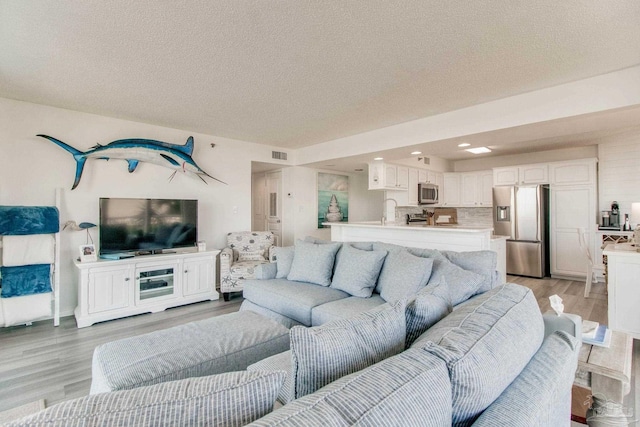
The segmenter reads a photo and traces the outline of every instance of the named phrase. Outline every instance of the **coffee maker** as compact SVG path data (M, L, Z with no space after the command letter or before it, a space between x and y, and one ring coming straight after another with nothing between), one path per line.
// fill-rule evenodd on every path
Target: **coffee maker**
M620 219L619 206L617 201L613 201L611 205L611 210L601 212L601 223L598 228L601 230L620 230Z
M617 202L618 201L613 201L611 205L610 220L610 225L611 227L619 230L620 228L620 219L619 206Z

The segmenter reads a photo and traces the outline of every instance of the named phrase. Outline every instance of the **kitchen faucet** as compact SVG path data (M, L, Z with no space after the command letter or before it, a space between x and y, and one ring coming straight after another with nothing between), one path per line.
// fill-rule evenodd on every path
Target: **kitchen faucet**
M387 218L386 217L386 202L389 201L393 201L395 205L395 208L397 208L398 204L396 200L392 198L387 198L383 200L383 211L381 221L381 225L385 225L386 223Z

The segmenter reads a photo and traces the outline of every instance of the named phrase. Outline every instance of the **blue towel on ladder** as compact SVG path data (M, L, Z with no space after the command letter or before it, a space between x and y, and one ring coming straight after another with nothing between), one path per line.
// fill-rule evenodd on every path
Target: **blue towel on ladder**
M51 281L51 268L50 264L38 264L12 267L0 267L1 287L0 297L6 298L52 292Z
M57 207L46 206L42 207L36 206L0 206L0 235L21 235L57 233L59 230L59 213Z

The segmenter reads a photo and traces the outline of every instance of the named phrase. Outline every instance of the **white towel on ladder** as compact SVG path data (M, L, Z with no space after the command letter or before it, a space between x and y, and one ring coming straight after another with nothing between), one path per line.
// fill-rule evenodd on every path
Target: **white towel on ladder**
M54 262L55 258L55 239L53 235L49 234L37 234L39 235L3 236L2 265L7 267L37 264L50 264Z

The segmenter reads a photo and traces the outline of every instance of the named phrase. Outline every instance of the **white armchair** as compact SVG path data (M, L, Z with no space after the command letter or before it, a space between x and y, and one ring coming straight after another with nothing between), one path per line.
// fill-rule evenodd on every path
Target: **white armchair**
M232 232L227 234L227 246L221 251L220 258L220 290L223 295L224 300L228 302L231 292L241 292L243 288L243 280L254 278L255 269L258 265L268 263L273 259L274 245L274 234L270 231L246 231L242 232Z

